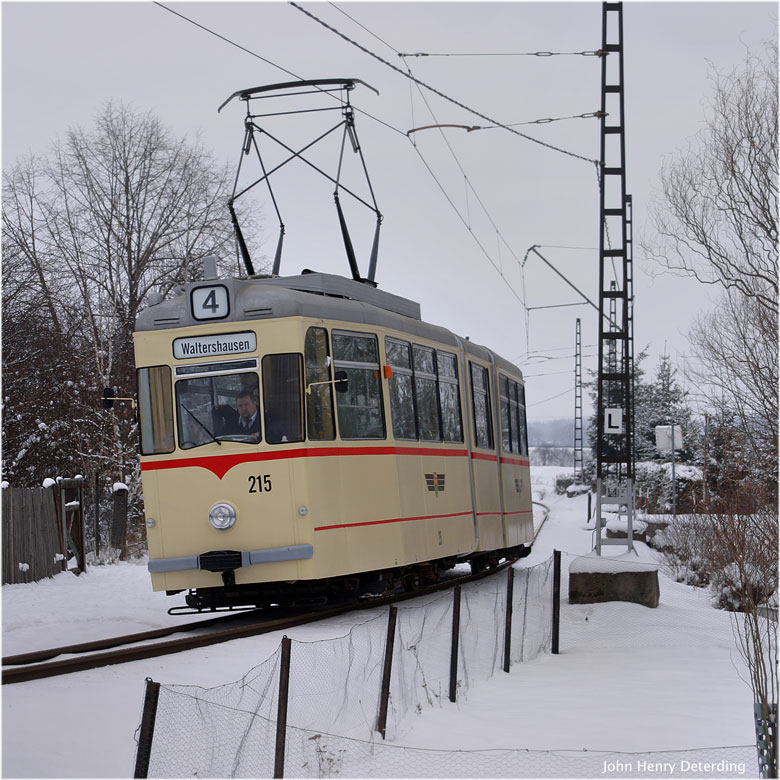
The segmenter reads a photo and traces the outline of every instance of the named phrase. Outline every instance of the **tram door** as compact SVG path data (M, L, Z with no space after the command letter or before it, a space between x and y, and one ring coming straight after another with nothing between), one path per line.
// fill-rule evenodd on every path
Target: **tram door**
M473 447L471 456L473 464L475 501L480 544L479 550L498 549L504 547L504 536L498 465L497 444L495 436L493 393L493 378L488 367L473 360L468 360L469 372L470 399L473 427Z

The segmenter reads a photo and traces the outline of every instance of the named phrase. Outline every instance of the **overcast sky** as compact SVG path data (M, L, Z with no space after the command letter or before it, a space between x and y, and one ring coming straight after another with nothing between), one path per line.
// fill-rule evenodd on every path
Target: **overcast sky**
M45 152L73 124L87 127L108 100L155 112L177 135L198 134L219 159L236 163L241 148L245 105L234 100L219 115L216 108L235 90L301 78L357 78L380 91L359 87L350 96L357 113L357 129L383 222L377 277L381 289L419 301L424 318L491 348L524 369L530 419L573 416L573 359L576 317L582 318L585 369L595 368L597 313L588 305L527 311L525 307L576 303L579 297L533 254L520 269L528 248L534 245L589 298L598 302L598 191L594 164L544 147L501 129L422 131L407 137L409 128L438 123L488 126L489 122L424 89L283 2L167 3L168 7L263 58L254 57L153 3L2 3L2 168L8 169L21 154ZM400 58L399 53L479 54L594 51L601 46L601 3L487 3L302 3L303 7L366 48L467 107L505 125L596 112L600 102L600 62L595 56L467 56ZM662 161L702 128L712 65L726 72L777 32L777 3L628 3L624 4L627 178L634 205L634 238L652 234L646 213ZM349 276L332 198L333 186L300 163L281 170L271 179L287 231L281 274L295 274L305 267ZM712 305L715 293L691 281L668 275L655 276L635 244L635 350L650 346L649 372L665 349L680 367L689 351L685 334L696 315ZM592 118L516 127L520 131L585 158L598 159L599 122ZM292 146L301 146L339 121L335 112L261 120L264 129ZM366 274L373 227L372 213L349 205L360 269ZM272 205L261 197L265 253L273 255L278 227ZM363 193L360 172L352 153L345 162L343 181ZM331 143L315 158L335 173L339 148Z

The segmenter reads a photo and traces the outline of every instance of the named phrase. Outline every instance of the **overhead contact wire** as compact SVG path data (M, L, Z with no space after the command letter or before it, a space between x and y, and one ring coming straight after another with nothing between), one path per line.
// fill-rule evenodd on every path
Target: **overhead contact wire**
M534 143L580 160L599 166L599 162L595 160L555 146L548 143L524 134L471 108L411 75L384 59L374 52L355 41L337 29L328 24L292 0L289 0L289 4L336 35L393 70L406 78L412 79L416 83L457 106L493 124Z
M252 56L294 78L303 81L303 77L241 45L210 28L165 5L157 0L153 0L154 4L176 16L238 49ZM398 128L360 108L352 107L356 112L366 116L400 135L406 135L406 133ZM339 102L339 98L332 94L327 90L315 86L316 89Z
M470 213L465 219L436 176L417 146L409 137L416 152L448 202L471 234L479 247L502 278L504 282L525 309L525 301L524 296L519 296L505 276L501 267L496 265L487 250L477 238L470 225ZM512 255L519 264L519 259L498 228L479 195L473 186L467 174L459 160L446 135L440 131L442 137L464 179L466 186L466 205L468 213L468 190L470 189L496 233ZM385 46L400 56L398 50L334 3L329 4ZM406 64L410 80L410 91L413 83L417 88L421 98L432 117L437 120L436 116L418 82L414 77L408 64ZM411 101L413 111L414 103Z

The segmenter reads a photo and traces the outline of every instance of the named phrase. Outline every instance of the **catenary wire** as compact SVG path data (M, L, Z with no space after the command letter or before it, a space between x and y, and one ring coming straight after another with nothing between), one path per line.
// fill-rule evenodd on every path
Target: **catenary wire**
M464 219L458 208L450 197L415 143L412 142L413 147L448 202L469 231L486 257L521 304L525 307L525 301L523 296L519 296L503 273L503 269L493 261L489 253L473 232L470 223L470 214ZM467 188L466 195L466 204L468 210L468 190L470 189L496 233L519 264L519 259L498 228L479 195L476 191L445 134L440 132L442 137L464 179ZM385 40L374 33L352 16L341 9L335 3L328 3L365 31L381 42L385 46L398 54L398 50ZM421 98L432 117L437 120L436 116L418 82L413 76L407 63L410 77L410 83L416 86Z
M304 80L303 77L241 45L214 30L167 6L158 0L153 0L154 4L189 23L227 43L292 77L299 80ZM355 111L375 121L400 135L407 135L404 131L358 107L352 107ZM339 101L338 97L331 95L327 90L314 86L320 91L328 95L333 99Z
M598 168L601 164L596 160L580 155L526 135L481 113L450 97L439 90L412 76L355 41L334 27L328 24L295 2L289 0L290 5L349 43L393 70L407 78L411 79L428 90L463 109L497 126L506 129L510 132L532 142L574 158L593 164Z
M574 392L575 388L572 387L558 394L539 401L534 402L526 405L529 407L539 405L558 398L568 394L569 393Z
M489 57L493 56L500 57L525 56L547 57L554 56L599 56L606 52L598 51L562 52L536 51L538 52L496 52L474 53L430 53L426 52L416 53L398 53L401 58L412 57Z

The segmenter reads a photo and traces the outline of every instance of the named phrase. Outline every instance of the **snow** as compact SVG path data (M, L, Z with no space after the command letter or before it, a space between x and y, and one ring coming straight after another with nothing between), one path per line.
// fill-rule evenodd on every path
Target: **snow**
M628 522L625 516L616 515L608 520L606 524L606 529L615 533L622 533L626 534L628 529ZM638 534L644 533L647 529L647 523L635 517L632 522L632 527L633 533Z
M569 567L569 573L607 573L653 571L659 570L658 564L645 560L641 560L638 554L632 552L611 556L599 556L594 551L587 555L575 558ZM650 550L645 545L641 545L644 550L644 558ZM639 548L639 544L635 542L635 547Z
M116 493L122 491L126 491L124 492L130 491L128 487L125 483L121 482L113 482L113 492Z
M657 609L619 602L573 606L561 599L561 652L518 665L471 689L467 700L414 715L399 733L399 744L445 750L524 748L532 750L582 750L651 751L754 744L752 695L742 661L734 644L729 614L712 609L708 593L674 582L659 571L661 602ZM158 658L3 687L3 777L129 777L135 762L135 734L140 722L146 677L165 683L212 687L237 680L276 650L282 631ZM3 586L3 655L136 632L191 621L194 616L172 617L165 611L184 600L151 591L145 560L93 567L78 577L66 571L42 582ZM552 485L560 467L532 468L533 496L551 510L529 557L518 563L519 568L546 561L554 548L564 551L564 574L572 564L591 565L593 525L587 522L587 496L556 496ZM340 636L380 611L367 610L283 632L300 641L317 641ZM638 555L628 559L649 567L659 562L654 551L637 542ZM604 553L627 561L625 547L615 544ZM746 776L755 776L756 764L746 766Z

